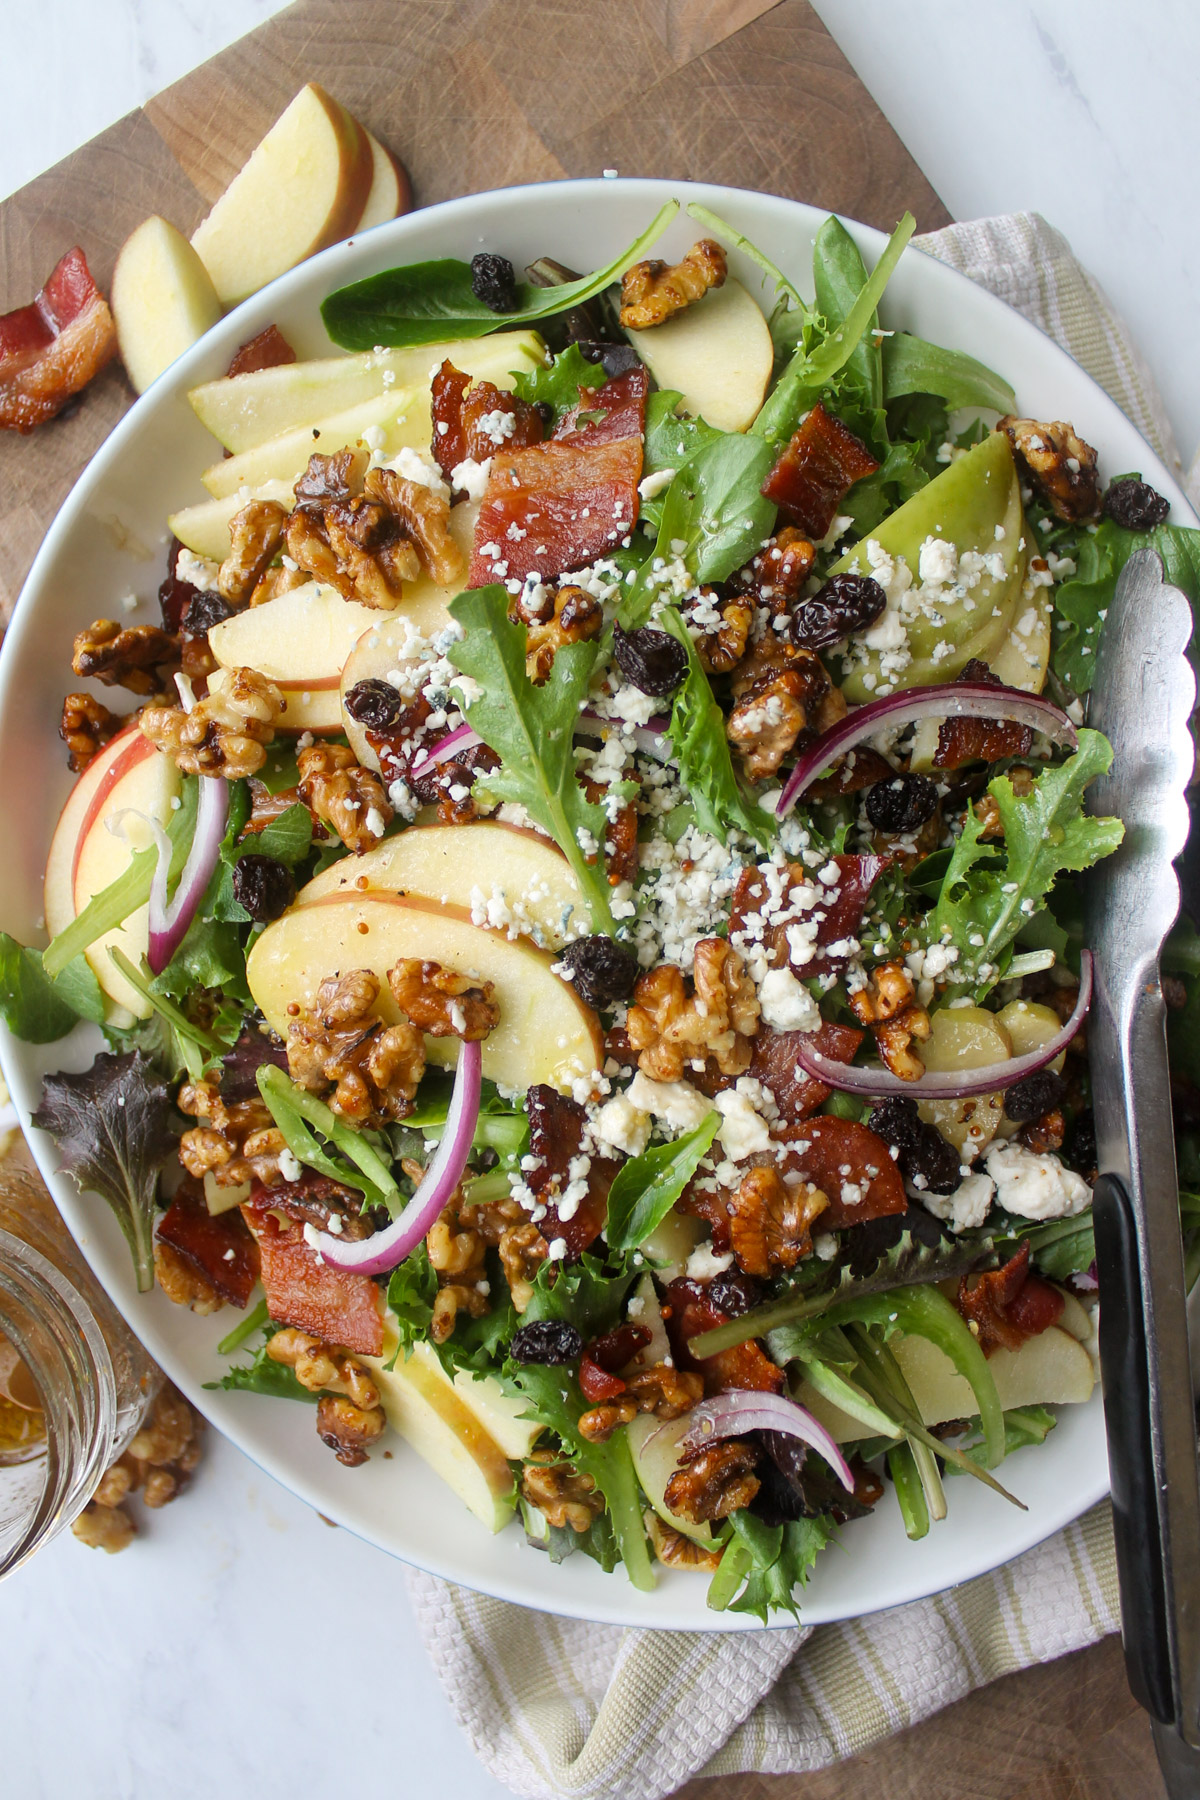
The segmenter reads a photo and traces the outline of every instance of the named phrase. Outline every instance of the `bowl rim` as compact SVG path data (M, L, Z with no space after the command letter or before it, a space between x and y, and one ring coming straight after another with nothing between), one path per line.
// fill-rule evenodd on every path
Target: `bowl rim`
M160 405L206 376L215 351L230 352L263 326L280 305L308 289L327 292L356 277L355 270L372 259L363 246L400 260L407 242L420 237L431 221L478 220L490 203L521 208L537 204L538 197L568 189L583 203L620 194L628 207L642 200L649 209L671 198L698 199L719 210L722 195L794 210L803 228L827 216L825 210L786 197L720 185L653 178L583 178L523 185L462 196L419 209L339 243L291 269L229 312L138 397L89 459L48 528L21 589L0 652L0 718L25 656L37 651L25 642L35 628L37 597L101 480ZM533 1591L519 1580L474 1581L446 1559L405 1552L345 1515L337 1523L390 1554L443 1578L527 1607L613 1624L644 1626L620 1601L630 1590L619 1574L605 1586L604 1598L580 1604ZM956 1582L980 1576L1034 1547L1106 1496L1107 1480L1073 1492L1061 1507L1030 1511L1025 1531L1006 1533L1003 1547L994 1553L982 1541L970 1572L950 1578ZM1032 332L1140 437L1136 426L1070 353L996 296L916 243L911 246L938 269L935 284L970 294L970 308ZM281 1473L248 1414L249 1429L222 1415L216 1427L260 1468L319 1511L330 1511L329 1496L312 1486L301 1468ZM89 1263L94 1265L79 1204L82 1197L55 1165L53 1141L31 1132L26 1141L41 1173ZM207 1392L184 1368L171 1369L172 1347L153 1321L131 1317L131 1290L95 1272L135 1331L154 1340L153 1353L200 1411L211 1417ZM914 1566L910 1580L898 1579L874 1607L801 1613L803 1623L827 1622L907 1603L944 1590L944 1584L921 1577ZM1195 526L1197 518L1177 482L1145 439L1145 468L1170 497L1177 517ZM657 1629L755 1630L765 1627L740 1615L704 1615L702 1603L696 1616L654 1623ZM14 1094L27 1085L20 1064L24 1047L0 1027L0 1065ZM845 223L862 247L876 256L888 239L880 230L846 218ZM787 1628L787 1618L765 1628ZM1098 1409L1098 1392L1087 1406Z

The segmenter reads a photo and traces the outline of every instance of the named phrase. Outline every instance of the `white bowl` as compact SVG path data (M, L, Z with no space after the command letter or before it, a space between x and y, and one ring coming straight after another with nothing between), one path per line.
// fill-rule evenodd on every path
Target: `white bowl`
M215 445L186 402L188 388L224 372L236 347L275 321L302 357L329 353L318 302L337 287L402 262L495 249L521 266L546 253L584 271L609 261L671 195L707 204L758 243L808 295L812 246L823 213L776 197L696 184L599 180L556 183L475 195L415 213L322 253L239 307L161 377L122 420L79 480L50 529L26 583L0 656L0 805L11 858L3 889L3 926L24 942L40 942L42 872L54 822L71 785L57 728L74 633L97 616L124 617L120 601L132 591L142 602L132 621L157 620L156 589L163 576L167 513L205 497L199 478ZM560 1613L633 1626L727 1630L757 1629L756 1620L706 1612L704 1579L664 1570L653 1595L635 1591L620 1570L608 1576L581 1554L558 1566L524 1542L519 1525L491 1537L402 1442L355 1472L342 1468L316 1438L311 1409L205 1388L224 1369L214 1347L236 1315L200 1319L161 1296L136 1294L128 1250L106 1205L59 1174L54 1142L34 1130L29 1137L46 1182L97 1275L150 1351L207 1417L262 1467L334 1521L410 1563L496 1596ZM872 1518L845 1529L844 1546L823 1556L803 1600L802 1617L811 1623L856 1616L928 1595L986 1571L1031 1547L1099 1500L1109 1488L1099 1395L1085 1407L1064 1407L1048 1443L1007 1460L1002 1479L1029 1509L1021 1512L968 1478L949 1483L950 1516L917 1545L907 1543L890 1492ZM1105 474L1137 468L1174 503L1176 519L1195 521L1175 482L1119 409L1062 350L994 297L926 255L909 250L891 281L883 308L886 323L972 354L1014 381L1021 408L1042 419L1068 418L1099 449ZM68 1039L39 1049L0 1033L0 1061L23 1120L37 1106L44 1072L87 1067L100 1043L95 1028L81 1027ZM682 213L654 253L681 253L698 233ZM857 224L851 228L870 264L884 247L882 234ZM734 254L731 267L750 286L756 281L752 266Z

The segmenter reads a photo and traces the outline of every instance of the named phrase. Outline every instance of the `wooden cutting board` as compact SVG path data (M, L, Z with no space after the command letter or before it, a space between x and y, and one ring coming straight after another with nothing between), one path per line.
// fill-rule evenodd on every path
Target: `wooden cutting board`
M303 81L317 80L344 102L409 168L419 204L502 186L602 172L706 180L789 195L889 230L906 207L925 231L949 223L949 215L805 0L387 0L300 0L0 205L0 312L29 300L65 248L79 241L105 290L122 240L152 211L190 232ZM858 1759L814 1776L748 1777L688 1785L692 1800L831 1800L863 1793L898 1800L1156 1800L1162 1791L1145 1722L1125 1686L1118 1643L1113 1640L1051 1666L1010 1677ZM25 438L0 432L0 620L7 619L44 532L81 469L134 398L115 366L92 385L74 412Z

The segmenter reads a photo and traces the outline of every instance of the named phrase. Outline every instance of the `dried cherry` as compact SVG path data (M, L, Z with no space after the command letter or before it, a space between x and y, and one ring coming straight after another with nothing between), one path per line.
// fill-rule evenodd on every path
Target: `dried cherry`
M493 253L479 253L471 259L471 285L474 296L495 313L511 313L517 309L518 299L514 267L508 258Z
M1098 1168L1098 1155L1094 1115L1090 1108L1079 1113L1073 1121L1067 1133L1063 1148L1063 1157L1068 1165L1089 1179L1093 1178Z
M792 614L790 630L793 643L800 648L819 651L866 629L878 619L886 608L887 598L883 588L871 577L845 572L831 577L815 595L801 602Z
M689 661L686 649L672 634L647 626L626 632L618 624L614 629L614 656L618 665L631 684L647 695L664 696L674 692L685 678Z
M398 690L389 682L375 677L356 683L346 695L344 704L351 718L368 729L381 733L387 733L399 723L404 711L404 702Z
M1146 531L1164 522L1170 510L1170 501L1146 482L1130 478L1111 483L1104 497L1103 512L1122 528L1134 531Z
M941 1136L936 1127L921 1120L915 1101L903 1096L894 1096L882 1102L873 1109L867 1121L869 1128L897 1151L897 1165L905 1180L920 1189L941 1194L953 1193L962 1180L959 1152Z
M583 1347L582 1335L574 1325L565 1320L547 1319L527 1323L519 1327L511 1340L510 1353L515 1361L525 1364L565 1365L580 1357Z
M569 970L576 993L589 1005L596 1008L608 1007L631 996L641 970L636 955L604 934L596 934L572 941L562 952L558 960Z
M279 917L295 899L296 885L292 873L283 863L269 856L251 852L241 856L233 869L232 884L234 897L257 923L267 923Z
M866 795L865 808L868 820L878 830L891 834L905 834L917 830L932 818L938 806L938 791L935 783L925 775L910 772L895 775L871 785Z
M733 1267L717 1274L708 1285L707 1293L713 1304L730 1317L739 1317L750 1311L760 1300L764 1291L762 1283L754 1277Z
M1025 1123L1040 1119L1047 1113L1061 1106L1066 1096L1067 1086L1061 1075L1048 1067L1034 1072L1011 1085L1004 1093L1003 1114L1014 1123Z

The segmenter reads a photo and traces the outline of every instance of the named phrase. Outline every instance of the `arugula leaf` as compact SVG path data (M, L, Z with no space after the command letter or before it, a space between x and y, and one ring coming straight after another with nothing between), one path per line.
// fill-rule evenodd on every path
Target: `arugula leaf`
M925 925L929 943L951 940L960 950L953 983L982 999L1002 976L1002 961L1029 916L1038 910L1060 873L1083 871L1119 847L1125 830L1118 819L1086 817L1082 811L1083 793L1090 782L1110 767L1113 750L1097 731L1080 730L1077 750L1062 764L1046 767L1036 778L1029 793L1016 796L1009 776L998 776L987 785L1000 814L1005 836L997 843L981 839L983 823L974 809L969 807L944 880L940 897ZM993 867L999 849L1002 866Z
M517 307L506 313L493 312L472 292L470 264L456 259L440 259L388 270L333 292L321 305L322 318L333 342L351 351L368 351L379 345L390 347L435 343L442 339L479 337L500 330L513 330L563 312L598 295L647 253L678 211L678 201L669 201L633 243L606 266L578 280L547 288L523 283L517 285Z
M677 610L666 606L657 617L658 625L676 638L688 653L688 672L674 698L668 734L677 756L680 773L700 830L714 835L724 844L731 829L743 830L766 848L774 839L778 823L743 793L735 774L725 727L725 719L691 638Z
M603 366L585 359L577 343L573 342L553 358L549 365L518 373L513 383L513 394L528 403L549 405L553 408L555 425L579 403L581 389L593 390L603 386L607 379Z
M1016 395L1006 380L968 354L939 347L903 331L884 339L881 347L883 396L887 403L912 394L938 395L951 409L980 406L1004 414L1017 412Z
M588 801L576 778L573 741L576 718L586 702L589 679L600 648L596 642L571 643L558 651L546 683L535 687L525 671L527 628L508 617L508 595L500 584L460 593L448 609L467 634L447 653L454 666L480 684L484 693L465 709L468 723L502 759L502 767L476 783L476 790L494 799L520 803L556 841L570 864L587 903L593 932L616 933L602 851L608 827L604 805ZM602 847L591 862L582 844Z
M1079 695L1089 691L1094 677L1095 651L1103 616L1114 599L1118 579L1132 551L1148 546L1161 558L1166 581L1181 588L1192 602L1194 613L1200 618L1200 530L1166 523L1144 532L1130 532L1105 517L1094 532L1080 531L1076 544L1062 543L1059 550L1070 550L1077 564L1076 574L1056 585L1053 593L1057 617L1051 665L1056 675Z
M0 1016L13 1034L27 1042L40 1044L57 1040L70 1032L81 1018L100 1023L104 1018L104 1000L94 973L82 955L76 956L55 980L45 973L42 952L22 946L6 932L0 932Z
M813 248L813 276L817 308L829 332L844 325L869 280L863 259L851 235L836 216L829 217L819 229ZM883 405L883 378L881 348L877 338L878 312L873 308L860 338L845 364L844 375L858 388L865 408L878 411Z
M697 1127L676 1140L652 1147L623 1163L609 1191L605 1236L610 1246L619 1251L636 1249L663 1221L683 1191L712 1142L721 1116L715 1109Z
M170 1092L147 1058L135 1051L119 1055L101 1052L88 1070L78 1074L58 1073L45 1076L41 1104L30 1121L36 1128L49 1132L58 1146L64 1172L70 1175L81 1192L95 1191L108 1202L130 1246L140 1293L150 1291L154 1284L153 1247L155 1202L160 1168L177 1147Z

